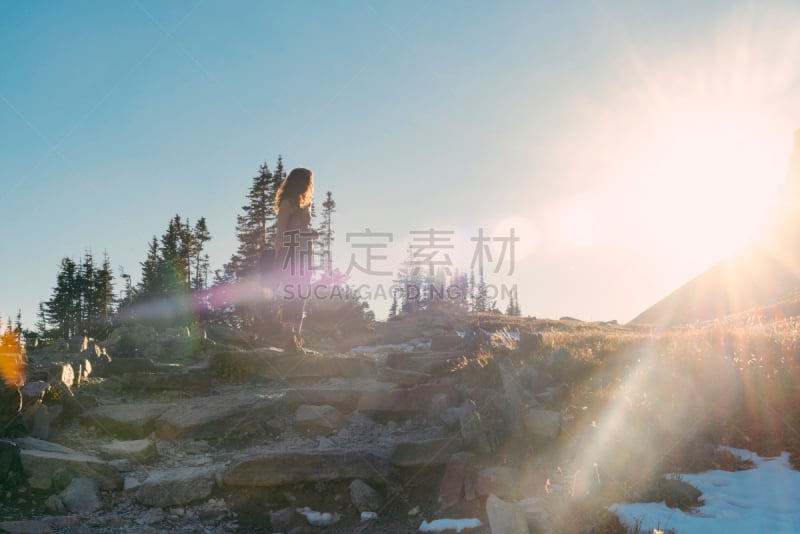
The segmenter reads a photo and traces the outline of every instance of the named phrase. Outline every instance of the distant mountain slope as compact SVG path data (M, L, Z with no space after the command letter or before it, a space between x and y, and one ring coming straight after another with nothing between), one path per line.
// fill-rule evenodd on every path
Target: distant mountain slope
M781 192L781 197L765 238L750 245L735 256L719 263L687 283L633 319L630 323L662 326L676 326L725 317L749 310L770 308L772 313L790 312L797 307L786 302L797 303L790 295L800 289L800 129L794 135L795 147L790 159L786 181Z
M800 288L800 254L788 247L760 243L751 245L735 256L719 263L681 287L633 319L630 323L663 326L675 326L725 317L756 308L766 308L786 300L787 295Z

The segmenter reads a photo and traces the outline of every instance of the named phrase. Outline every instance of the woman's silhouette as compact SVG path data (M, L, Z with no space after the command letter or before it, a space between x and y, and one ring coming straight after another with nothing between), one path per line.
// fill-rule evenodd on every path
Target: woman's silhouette
M275 207L277 215L276 256L276 267L280 274L281 285L278 298L281 302L281 324L285 337L285 349L290 352L303 352L303 342L300 334L305 311L305 303L309 295L313 259L312 246L317 234L310 228L311 220L310 208L312 200L314 187L312 170L304 168L295 168L289 173L280 186L276 194Z

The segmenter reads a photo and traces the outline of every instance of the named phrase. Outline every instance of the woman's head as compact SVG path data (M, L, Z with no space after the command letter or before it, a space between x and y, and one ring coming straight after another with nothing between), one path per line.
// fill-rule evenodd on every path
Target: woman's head
M287 176L280 185L276 195L275 208L277 212L282 201L287 200L302 208L308 207L311 204L314 188L312 171L306 168L295 168L289 172Z

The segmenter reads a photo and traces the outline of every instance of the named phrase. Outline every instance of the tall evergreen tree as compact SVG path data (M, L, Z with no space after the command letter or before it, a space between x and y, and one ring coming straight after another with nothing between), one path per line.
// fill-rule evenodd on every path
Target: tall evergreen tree
M331 190L326 192L326 199L323 203L323 216L322 227L320 233L322 240L322 266L325 272L330 273L333 267L332 260L332 244L333 240L332 219L332 215L335 211L336 204L333 199Z

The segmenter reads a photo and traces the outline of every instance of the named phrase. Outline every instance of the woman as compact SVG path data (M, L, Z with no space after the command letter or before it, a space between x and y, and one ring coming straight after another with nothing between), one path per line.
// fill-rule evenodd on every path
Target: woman
M312 249L313 242L317 235L310 227L311 219L310 209L314 188L312 171L305 168L294 168L280 185L276 195L275 208L277 214L276 255L276 267L281 273L281 287L279 297L282 301L281 310L281 325L286 338L285 349L290 352L303 352L302 339L300 335L304 314L305 300L308 299L313 259Z

